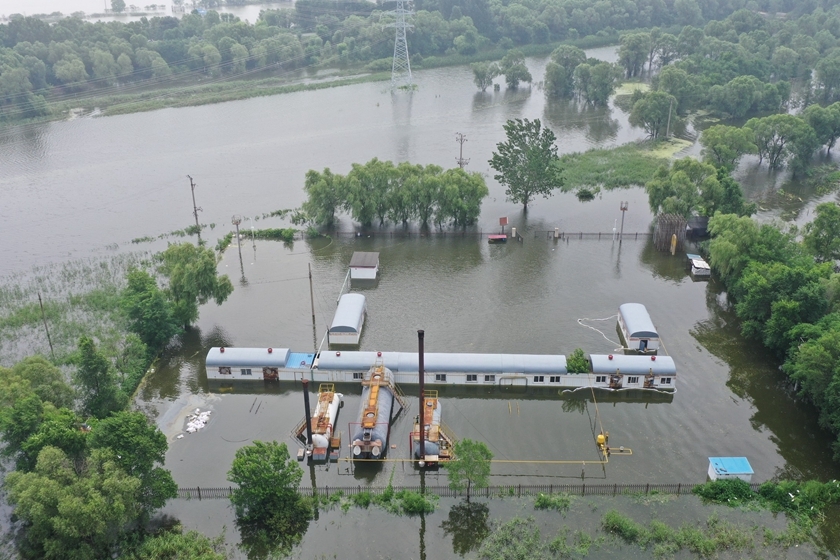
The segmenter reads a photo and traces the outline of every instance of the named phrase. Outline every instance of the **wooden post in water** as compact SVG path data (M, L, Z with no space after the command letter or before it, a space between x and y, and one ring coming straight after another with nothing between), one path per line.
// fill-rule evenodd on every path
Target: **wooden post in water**
M40 292L39 291L38 296L39 304L43 321L51 352L51 356L53 360L55 360L53 346L51 342L51 339L46 319L43 305Z
M425 411L424 394L424 379L425 375L424 368L424 330L417 330L418 337L419 383L419 413L418 417L419 433L419 445L418 454L420 467L425 466L425 436L424 415Z

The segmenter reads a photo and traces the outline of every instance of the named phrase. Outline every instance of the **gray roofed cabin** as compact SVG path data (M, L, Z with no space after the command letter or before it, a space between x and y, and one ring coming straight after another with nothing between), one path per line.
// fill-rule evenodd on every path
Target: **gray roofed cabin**
M254 348L214 347L209 350L205 360L205 365L208 379L279 380L281 371L287 373L289 378L295 378L302 377L303 372L309 371L315 355L311 353L292 352L289 348Z
M341 295L329 332L329 345L355 345L359 344L366 313L366 299L364 295L353 293Z
M624 339L625 349L645 353L656 353L660 343L659 336L644 305L637 303L626 303L619 306L618 323L619 330Z
M354 252L351 258L350 265L350 274L351 280L375 280L378 274L379 258L379 252Z

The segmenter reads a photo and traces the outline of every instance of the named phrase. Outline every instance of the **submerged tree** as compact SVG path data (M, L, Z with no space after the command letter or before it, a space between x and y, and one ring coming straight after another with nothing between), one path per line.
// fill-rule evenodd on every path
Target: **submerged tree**
M473 72L474 80L475 85L483 92L490 86L492 85L494 78L501 74L498 64L487 62L478 62L470 65Z
M304 472L290 456L285 443L255 441L252 445L240 448L237 452L227 479L237 485L231 496L244 546L251 549L288 551L299 542L306 531L313 513L311 505L297 490Z
M450 489L459 490L466 490L468 502L472 487L481 488L488 486L493 454L485 443L464 438L456 443L454 449L455 458L444 464L447 471Z
M509 200L515 203L521 203L526 212L530 202L538 195L548 198L554 189L562 187L563 180L555 143L556 137L550 129L542 127L540 120L517 119L508 121L504 126L508 141L497 144L497 150L489 161L491 167L499 173L493 177L506 187L506 194Z
M73 377L82 400L82 408L84 412L98 418L105 418L111 413L122 409L125 405L125 398L119 391L116 376L108 359L97 350L92 339L85 336L80 338L76 363L77 369Z
M233 286L227 275L218 275L216 256L212 249L200 248L188 243L170 245L160 256L161 263L159 270L168 280L168 295L173 304L173 315L178 322L188 328L199 316L198 306L213 300L220 306L233 291Z

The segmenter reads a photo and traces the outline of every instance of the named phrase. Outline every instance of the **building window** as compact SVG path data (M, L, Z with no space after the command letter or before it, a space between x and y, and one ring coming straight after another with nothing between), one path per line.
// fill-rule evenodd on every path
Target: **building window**
M561 377L559 376L550 376L550 383L557 383L561 382Z
M636 384L640 381L639 380L638 376L631 376L633 377L628 377L628 383L631 384Z
M249 376L252 375L252 370L249 368L244 368L240 370L241 375L245 376Z
M364 373L362 372L353 372L353 379L356 380L363 380L364 378Z
M595 380L597 384L598 383L606 383L607 381L607 376L596 376Z
M477 382L477 375L475 374L467 374L466 379L467 382Z
M487 382L494 383L495 381L495 375L485 375L484 377L484 381Z
M671 378L669 377L664 377L666 378L661 378L660 383L663 384L671 384Z
M229 367L219 367L219 374L224 375L230 375L231 373L231 368Z
M544 383L544 376L540 375L538 376L534 376L534 383Z
M435 374L435 381L438 382L446 382L446 374Z

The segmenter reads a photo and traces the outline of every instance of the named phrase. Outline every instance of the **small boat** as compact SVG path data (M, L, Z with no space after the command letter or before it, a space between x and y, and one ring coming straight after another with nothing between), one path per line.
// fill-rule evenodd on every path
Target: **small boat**
M425 461L427 465L431 466L441 462L450 460L453 456L454 438L447 430L441 419L441 404L438 398L438 390L425 390L423 396L424 407L422 412L424 432L424 457L420 457L420 416L415 417L414 426L412 433L413 451L415 458Z
M501 243L506 243L507 239L507 234L492 234L488 236L488 242L492 244Z
M709 265L700 255L694 254L687 254L688 264L692 276L697 277L711 277L711 270Z

